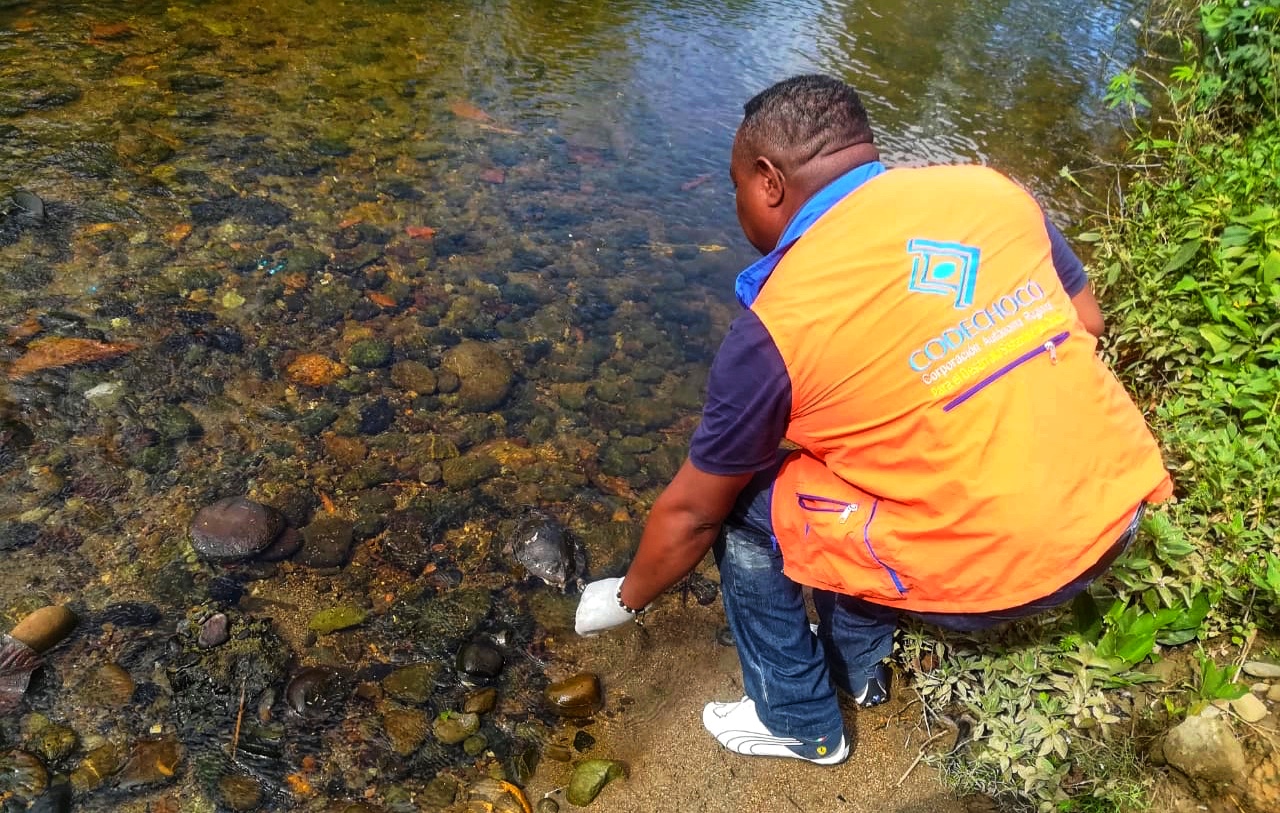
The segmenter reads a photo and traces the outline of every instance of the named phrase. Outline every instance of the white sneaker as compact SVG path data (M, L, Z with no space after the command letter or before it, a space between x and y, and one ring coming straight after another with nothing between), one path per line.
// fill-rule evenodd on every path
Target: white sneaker
M796 758L822 765L835 765L847 759L850 749L842 732L838 744L832 746L825 741L804 741L794 738L777 736L771 733L759 719L754 701L745 696L738 702L711 702L704 707L703 724L722 746L738 754Z

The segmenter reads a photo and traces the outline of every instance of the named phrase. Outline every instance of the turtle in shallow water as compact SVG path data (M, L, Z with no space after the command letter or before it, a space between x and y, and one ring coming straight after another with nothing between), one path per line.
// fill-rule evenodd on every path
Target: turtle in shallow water
M566 592L572 587L580 588L583 583L581 576L585 568L585 555L581 547L574 542L559 523L550 517L540 514L534 514L521 523L515 537L509 546L510 555L533 576L554 587Z

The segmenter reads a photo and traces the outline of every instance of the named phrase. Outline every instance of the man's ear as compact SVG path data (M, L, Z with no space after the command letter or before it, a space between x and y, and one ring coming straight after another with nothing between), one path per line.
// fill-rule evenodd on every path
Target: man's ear
M762 185L765 194L764 198L768 206L775 208L781 205L785 197L785 176L780 168L771 162L767 157L760 156L755 159L754 169L758 179Z

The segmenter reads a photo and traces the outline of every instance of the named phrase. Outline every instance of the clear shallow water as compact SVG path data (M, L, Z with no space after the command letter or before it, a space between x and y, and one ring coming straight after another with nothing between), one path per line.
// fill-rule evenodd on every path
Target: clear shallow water
M698 411L705 368L732 314L731 276L753 258L735 223L725 160L744 100L779 78L812 69L840 74L861 89L890 162L984 161L1011 173L1059 213L1078 209L1058 171L1107 151L1113 132L1099 98L1109 74L1133 58L1131 3L1020 2L931 4L779 3L536 2L6 3L0 10L0 201L22 188L44 200L43 220L8 205L0 227L0 360L9 372L0 384L0 608L9 626L41 603L71 604L83 623L37 676L22 712L0 722L3 747L38 751L32 710L76 732L75 748L41 756L53 775L81 769L91 753L108 778L81 782L82 810L212 809L257 791L261 808L328 809L329 800L363 798L399 810L440 770L469 782L493 764L518 780L521 753L557 735L537 696L573 600L526 576L508 548L533 507L567 528L596 576L624 564L647 505L679 463ZM199 561L186 538L194 512L220 498L243 495L277 508L308 537L302 560L225 566ZM484 729L491 747L475 757L413 739L435 716L464 702L453 654L478 637L499 637L508 665ZM343 673L319 690L342 702L332 720L290 716L289 678L310 665ZM195 626L220 611L243 633L236 668L193 646ZM414 663L439 669L427 698L407 701L385 687L390 670ZM369 619L349 631L319 634L307 627L317 611L358 606ZM231 756L242 706L256 722L244 734L266 757ZM182 753L172 777L141 772L158 747ZM108 346L101 361L64 355L82 340ZM306 553L350 539L336 567ZM118 750L116 774L97 747ZM216 680L191 681L192 664Z

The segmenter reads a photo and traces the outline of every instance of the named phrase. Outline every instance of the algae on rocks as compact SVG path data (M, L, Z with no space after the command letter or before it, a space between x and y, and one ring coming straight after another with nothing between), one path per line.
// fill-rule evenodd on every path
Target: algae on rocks
M627 772L624 764L616 760L600 759L589 759L578 763L574 768L566 792L566 799L575 806L585 806L591 804L609 782L617 779L626 778Z

